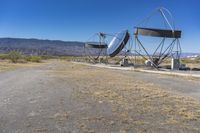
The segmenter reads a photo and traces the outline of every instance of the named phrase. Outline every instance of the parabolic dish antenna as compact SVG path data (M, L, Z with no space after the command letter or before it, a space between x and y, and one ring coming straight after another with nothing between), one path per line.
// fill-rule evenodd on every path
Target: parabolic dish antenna
M130 36L127 30L123 30L125 31L122 31L116 34L109 44L107 49L107 53L110 57L114 57L115 56L124 48L128 41L130 37Z

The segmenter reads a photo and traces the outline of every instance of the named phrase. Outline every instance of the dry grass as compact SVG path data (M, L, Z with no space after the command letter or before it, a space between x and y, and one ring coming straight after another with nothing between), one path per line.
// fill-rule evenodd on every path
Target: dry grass
M200 68L200 63L187 63L186 66L190 68Z
M74 90L73 97L77 100L83 101L89 99L97 104L107 103L111 105L112 113L109 115L113 117L108 117L101 115L97 115L95 121L99 121L105 124L105 132L113 131L113 126L121 132L129 132L133 131L138 132L200 132L200 106L199 102L194 99L190 97L186 97L169 92L162 89L150 83L146 83L141 81L138 81L133 77L124 74L119 71L92 67L76 64L72 64L66 63L66 67L53 72L58 77L67 79L69 83L74 84ZM94 117L88 116L82 120L82 125L84 122L84 127L89 127L90 124L94 123Z
M11 63L10 61L6 60L0 60L0 72L5 71L14 70L20 68L31 67L35 67L43 65L47 63L49 62L47 61L40 63L34 63L30 62L26 63Z

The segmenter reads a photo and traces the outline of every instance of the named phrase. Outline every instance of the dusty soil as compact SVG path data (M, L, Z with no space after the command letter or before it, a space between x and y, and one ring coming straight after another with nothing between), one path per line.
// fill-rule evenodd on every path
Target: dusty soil
M135 132L191 132L193 133L200 132L200 103L198 98L191 95L187 95L187 91L180 92L175 84L173 89L167 89L165 82L168 78L159 78L164 82L163 86L147 80L148 74L140 73L135 73L127 71L114 70L81 65L63 61L55 60L48 64L32 68L23 68L12 71L0 73L0 131L1 133L18 132L22 133L35 132L59 132L83 133L88 132L109 133L114 132L118 133ZM191 87L195 86L197 81L189 81L186 79L178 79L178 77L170 77L184 84L192 82ZM157 75L149 75L149 78L159 77ZM146 77L142 81L142 75Z

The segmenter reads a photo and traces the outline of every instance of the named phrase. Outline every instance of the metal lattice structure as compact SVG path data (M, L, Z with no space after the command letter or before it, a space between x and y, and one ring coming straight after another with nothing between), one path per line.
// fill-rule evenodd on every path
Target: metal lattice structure
M135 33L134 31L135 41L135 54L145 59L148 63L145 65L149 64L154 67L157 68L158 68L160 64L164 61L169 58L180 60L181 50L179 39L181 36L181 31L179 30L175 30L174 22L170 23L168 18L166 14L167 14L173 18L171 14L167 9L163 8L160 8L156 10L156 12L160 13L166 25L168 25L168 28L163 29L161 28L156 28L137 26L135 28ZM146 49L142 41L142 39L140 39L140 36L152 37L152 39L156 37L156 38L160 38L162 40L158 43L160 44L154 44L157 46L155 50L151 53ZM146 18L145 19L142 23L146 21L149 21L153 15L152 14ZM166 39L168 39L168 44L166 43Z
M106 60L107 58L107 51L106 51L108 46L105 40L106 39L106 35L104 33L100 32L95 34L89 39L90 40L86 42L84 46L84 51L85 55L89 62L96 63L102 62L100 61L102 60Z

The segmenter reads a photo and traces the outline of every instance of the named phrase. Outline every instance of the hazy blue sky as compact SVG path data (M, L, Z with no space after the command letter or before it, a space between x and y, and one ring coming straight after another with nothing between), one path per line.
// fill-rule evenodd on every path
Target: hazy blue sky
M108 33L115 33L123 29L128 29L133 34L133 29L136 24L152 11L159 6L163 6L169 9L172 13L175 19L176 25L177 28L182 30L183 34L182 35L181 43L184 51L200 52L200 0L0 0L0 37L10 37L33 38L45 39L70 40L83 41L87 40L89 36L96 32L102 31ZM160 20L155 19L157 23Z

